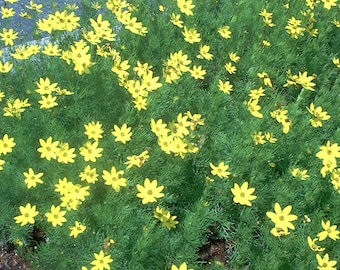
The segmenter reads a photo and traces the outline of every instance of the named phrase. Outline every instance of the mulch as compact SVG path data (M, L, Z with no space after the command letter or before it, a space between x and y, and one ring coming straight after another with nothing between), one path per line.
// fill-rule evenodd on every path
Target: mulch
M28 270L33 270L31 269L29 261L20 256L14 248L14 247L10 245L5 245L7 246L0 246L0 270L11 270L9 269L16 270L21 270L19 269Z

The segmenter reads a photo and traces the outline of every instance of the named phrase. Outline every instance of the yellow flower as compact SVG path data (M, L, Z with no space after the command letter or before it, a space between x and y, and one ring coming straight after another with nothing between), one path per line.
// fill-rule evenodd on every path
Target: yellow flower
M43 5L41 4L37 4L33 2L35 1L31 0L30 1L30 5L25 5L26 8L37 11L38 12L42 12Z
M130 67L128 60L121 61L121 58L119 57L115 59L114 64L111 70L119 76L117 77L123 78L129 75L129 72L127 71Z
M201 65L199 66L194 65L192 70L189 70L189 73L190 71L192 77L196 79L204 79L204 75L206 74L206 70L202 69L202 66Z
M340 233L337 229L337 225L332 225L331 227L331 224L329 220L325 222L322 219L322 226L324 230L317 235L319 239L319 241L323 241L324 240L328 237L334 240L340 239L339 235Z
M2 18L1 16L2 19L9 18L15 15L16 12L15 12L13 8L6 8L3 6L2 5L0 13L2 14Z
M178 268L176 265L172 265L171 268L171 270L192 270L194 269L190 269L186 268L188 267L186 262L183 262Z
M210 163L211 170L211 174L213 175L217 175L220 178L228 178L228 176L232 173L228 172L229 166L229 165L223 163L225 162L220 162L216 167L214 164Z
M43 173L39 173L35 174L32 168L29 168L28 172L25 172L23 173L26 178L24 180L26 184L28 189L30 189L32 187L36 187L37 183L41 183L42 185L43 181L42 182L41 178L44 174Z
M230 95L233 90L233 86L230 82L230 81L223 82L222 80L219 80L219 90L220 90L225 93L229 95Z
M340 67L340 58L336 58L334 57L332 61L333 61L334 65L336 65L339 69Z
M276 202L274 208L275 212L266 212L266 214L275 224L275 226L284 230L289 228L291 229L295 229L295 226L290 222L297 220L297 216L293 214L290 214L292 207L293 206L289 205L282 210L280 204Z
M255 188L248 188L248 182L244 182L241 186L241 187L236 183L234 183L234 187L232 188L231 189L231 193L232 192L234 196L233 201L242 205L252 206L252 205L251 201L257 198L257 196L251 194L255 191Z
M192 0L177 0L177 5L182 13L186 14L188 16L192 16L193 14L192 9L196 6L192 4Z
M93 143L92 143L89 141L85 143L86 144L82 147L80 147L80 153L84 158L85 161L89 161L96 162L97 158L101 157L102 156L101 152L103 151L103 148L99 148L98 145L98 141L96 141Z
M65 176L63 179L59 179L58 184L55 184L56 189L54 190L59 193L61 194L59 195L65 195L71 192L71 190L73 187L73 183L69 181L68 180Z
M170 216L170 213L168 213L164 218L163 222L162 220L162 225L168 229L169 230L173 229L171 228L176 228L176 226L179 222L176 220L177 216Z
M34 91L38 92L41 95L47 95L52 94L55 90L56 92L57 87L57 83L52 83L51 85L50 79L47 77L46 79L40 78L38 83L37 81L36 84L38 87L39 88Z
M225 68L229 74L235 74L237 69L230 61L229 63L227 63L225 64Z
M77 221L76 221L74 226L70 227L71 230L70 235L71 236L75 237L74 238L78 237L78 235L82 233L86 230L86 226Z
M263 79L264 83L264 85L271 87L272 87L272 83L270 78L268 74L269 73L263 72L261 73L259 73L257 74L259 78Z
M1 139L0 140L0 155L6 155L7 153L11 153L13 148L16 144L14 141L14 138L9 138L8 134L4 134L3 138Z
M276 226L273 228L272 228L270 232L276 237L280 237L283 236L288 235L291 233L289 232L287 227L283 228Z
M258 101L260 100L256 99L251 98L248 102L247 105L248 109L252 115L258 118L263 118L263 114L261 112L260 114L261 107L258 103Z
M137 155L129 156L127 157L128 161L124 163L126 164L128 169L134 166L140 167L149 159L149 155L148 151L143 151L141 154Z
M142 110L146 110L147 108L147 98L145 98L141 96L137 96L137 97L133 99L135 100L132 102L136 105L134 106L138 111Z
M95 265L90 269L97 270L110 269L110 265L109 264L114 261L112 260L110 255L105 256L104 252L102 250L97 254L98 253L94 253L95 261L94 259L91 263L91 265Z
M142 204L145 204L155 202L157 201L157 198L160 198L164 196L165 195L161 192L164 188L164 186L158 186L157 188L157 180L150 181L147 177L144 181L144 186L137 184L137 188L139 192L136 196L142 199Z
M325 257L321 257L321 255L317 254L316 255L317 260L318 264L318 267L316 267L320 270L336 270L335 264L336 266L337 262L337 261L332 260L332 261L329 260L329 256L327 253L323 256Z
M293 17L289 19L288 22L287 26L285 28L288 34L290 34L293 38L297 39L299 36L304 34L303 31L305 30L302 26L301 28L302 21L300 20L298 20L294 17Z
M256 145L260 144L264 144L266 143L265 136L265 134L264 136L261 130L260 132L253 134L252 137Z
M79 176L83 182L84 180L87 181L89 183L95 183L98 179L98 175L96 169L97 168L91 168L90 165L87 165L84 170L84 171L79 174Z
M327 141L326 145L320 146L320 151L315 155L320 159L321 159L325 162L329 161L336 164L336 158L340 158L340 146L336 143L332 143L329 141Z
M321 252L325 250L325 248L323 248L317 245L316 242L319 239L317 238L313 239L309 236L308 235L307 239L309 247L314 251L319 252Z
M52 226L55 227L59 225L60 226L62 226L65 221L66 223L66 218L64 217L66 213L66 211L61 211L61 210L60 206L55 207L53 204L51 207L51 211L46 213L47 221L52 223Z
M322 1L324 4L324 8L328 9L329 11L332 7L337 5L337 0L322 0Z
M272 18L273 13L269 12L268 13L266 9L264 9L258 14L261 16L265 18L269 18L268 19Z
M271 46L271 43L267 40L263 40L262 43L264 46Z
M58 144L59 146L59 141L52 142L52 137L49 137L45 142L43 139L39 139L39 140L41 147L40 147L36 150L41 153L41 158L45 158L48 160L55 159L57 158L57 154L59 151Z
M127 179L122 177L124 173L124 171L122 170L117 171L115 167L113 165L110 172L105 170L103 170L103 174L102 176L105 181L106 186L107 185L111 185L113 189L117 192L119 192L121 187L125 187Z
M139 61L137 61L137 66L132 69L136 72L136 73L138 77L142 77L143 75L148 73L150 70L151 72L152 66L147 63L142 63Z
M14 100L10 99L7 100L7 107L3 108L4 112L5 110L4 116L16 117L20 119L21 117L21 113L25 111L25 108L30 106L32 104L28 103L28 98L24 99L26 100L21 100L17 98L17 99Z
M18 38L18 33L13 30L14 29L9 29L3 28L3 32L1 34L0 32L1 41L2 39L5 43L5 46L9 45L12 46L14 45L14 40Z
M339 190L340 188L340 168L336 168L338 169L334 169L332 170L331 181L332 179L331 183L332 183L335 190Z
M315 91L315 89L313 88L316 84L311 80L315 79L315 76L309 76L307 75L307 71L303 72L304 73L299 72L298 79L297 77L296 83L300 84L302 87L308 90Z
M159 207L160 206L157 206L154 212L154 217L160 220L161 221L163 220L165 216L169 213L169 211Z
M220 27L218 30L219 34L224 38L228 39L231 38L232 31L231 33L230 28L229 26L222 26L224 27Z
M180 18L180 14L178 14L172 13L171 16L171 23L180 28L183 28L183 23L184 23Z
M153 76L153 72L151 71L146 71L142 76L142 87L144 87L148 92L156 90L162 86L162 83L158 82L159 78L158 76Z
M308 106L307 109L311 114L315 116L315 118L310 119L311 125L314 127L321 127L323 126L322 121L325 121L330 119L331 117L326 111L322 111L322 107L320 106L315 108L313 101L308 109Z
M13 66L14 65L8 62L3 63L1 62L0 62L0 73L8 73L12 68Z
M153 119L151 119L151 131L158 137L162 136L166 136L170 131L167 127L167 126L163 121L162 119L158 119L157 121Z
M41 52L43 53L50 56L60 56L61 49L60 51L58 44L53 45L53 44L50 43L45 46L44 47L43 51Z
M115 141L119 141L123 143L124 145L127 142L131 140L132 133L131 131L131 127L128 127L127 124L124 123L121 128L116 125L114 125L114 130L112 133L115 137Z
M102 128L102 124L101 123L97 121L98 122L91 121L91 122L85 125L84 125L86 132L85 130L85 135L87 135L88 139L93 139L96 141L97 141L101 138L103 138L102 133L104 132Z
M265 91L266 90L262 87L259 87L261 88L255 89L250 90L250 94L249 95L253 100L257 100L261 97L266 96Z
M306 0L306 6L308 6L311 10L315 8L320 1L318 0Z
M293 177L300 178L301 180L305 180L311 176L308 175L308 171L306 170L302 170L298 168L295 168L291 170L291 173Z
M240 60L240 56L238 56L235 52L231 52L230 54L229 52L229 57L232 62L236 63Z
M74 154L75 148L69 148L69 144L67 143L60 143L59 152L58 150L57 157L57 161L60 163L65 163L65 164L69 163L73 163L75 162L74 158L76 157L76 154Z
M30 224L34 224L35 222L34 217L38 215L39 213L40 212L36 211L36 207L34 204L32 207L30 203L27 203L26 206L21 206L19 207L21 214L22 215L17 216L14 218L16 223L22 223L19 225L23 226L29 223Z
M209 54L210 46L206 45L201 45L200 48L200 54L196 56L198 57L196 58L203 59L212 60L213 56L210 52Z
M265 136L266 140L270 142L271 143L276 143L277 139L278 138L275 138L273 133L267 132L266 131Z
M185 26L184 27L184 31L182 33L184 36L185 41L191 44L196 43L201 41L200 34L197 30L193 28L189 29Z
M38 101L40 105L40 108L43 109L48 109L52 108L59 105L58 104L56 101L57 97L55 97L50 94L46 96L41 96L41 100Z

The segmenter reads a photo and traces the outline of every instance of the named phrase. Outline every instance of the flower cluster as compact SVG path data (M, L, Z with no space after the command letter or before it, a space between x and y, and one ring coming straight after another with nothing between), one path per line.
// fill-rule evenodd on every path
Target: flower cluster
M38 89L34 90L41 95L41 99L39 102L41 110L42 109L50 109L58 105L57 101L56 103L57 97L57 95L70 95L74 94L74 93L66 89L59 89L61 88L57 86L59 84L55 83L51 83L49 78L48 77L44 79L40 77L39 82L36 82Z
M138 18L133 16L131 12L134 8L131 4L124 0L117 0L119 1L113 0L108 0L106 4L107 8L114 13L118 21L122 23L125 27L128 30L135 34L139 35L144 36L148 33L148 29L140 22L137 21Z
M191 143L189 139L194 137L193 131L196 129L197 125L204 125L204 119L202 119L200 114L191 114L189 111L183 115L182 113L179 113L177 117L177 122L169 123L169 128L165 122L164 124L162 119L154 120L153 118L151 121L151 129L153 133L157 136L159 145L164 152L168 154L174 153L176 157L177 156L181 156L183 159L187 153L195 153L199 151L199 149L195 143Z
M323 229L324 230L317 234L317 237L312 239L309 235L307 238L308 244L311 250L315 252L318 252L319 254L316 254L316 257L318 265L318 269L325 269L336 270L335 264L336 266L337 262L338 261L330 260L328 252L323 256L320 255L320 253L325 251L327 249L324 247L322 247L317 244L317 241L321 242L328 238L332 239L334 241L340 239L339 235L340 231L338 230L337 229L337 225L331 225L330 220L325 221L323 219L321 223Z
M340 146L336 143L332 143L331 141L327 141L326 145L324 145L320 146L320 151L315 156L322 160L322 164L323 166L321 170L320 171L323 177L325 178L328 172L333 173L333 170L336 169L337 165L337 158L340 158Z
M163 226L170 230L173 228L176 228L176 226L179 222L176 220L177 216L172 216L170 212L170 211L167 210L159 207L160 206L157 206L155 211L154 212L154 217L161 221Z

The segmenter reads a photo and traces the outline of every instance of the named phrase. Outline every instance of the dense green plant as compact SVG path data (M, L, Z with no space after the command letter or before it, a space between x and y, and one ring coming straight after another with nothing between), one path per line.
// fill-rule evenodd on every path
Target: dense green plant
M31 259L33 269L104 269L105 261L114 269L174 269L178 267L200 269L334 269L332 264L339 260L339 232L334 225L340 224L339 204L340 172L336 160L340 158L340 139L338 107L340 101L339 52L340 36L339 5L336 0L326 1L202 1L114 0L93 2L83 1L80 10L70 4L61 7L50 3L23 5L25 13L19 14L28 22L34 22L34 38L48 37L44 42L19 44L25 37L18 25L11 26L18 14L12 14L10 0L2 10L1 29L0 91L2 114L0 121L0 177L1 185L0 208L0 242L14 243L21 253ZM227 242L227 262L203 260L200 251L213 239ZM315 240L316 246L307 241L308 237ZM32 210L26 217L24 207ZM85 168L91 171L85 178Z

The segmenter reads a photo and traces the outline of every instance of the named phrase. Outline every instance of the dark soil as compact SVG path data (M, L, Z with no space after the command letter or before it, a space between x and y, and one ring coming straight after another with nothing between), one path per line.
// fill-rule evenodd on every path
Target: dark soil
M218 262L226 266L229 265L230 259L231 255L232 256L235 244L234 241L230 240L226 241L225 239L211 239L208 243L201 247L199 253L200 259L204 262L209 263Z
M28 261L17 254L17 252L12 245L7 245L3 246L0 246L0 269L3 270L10 270L10 269L14 270L18 270L22 269L27 270L33 270L31 269L29 261Z

